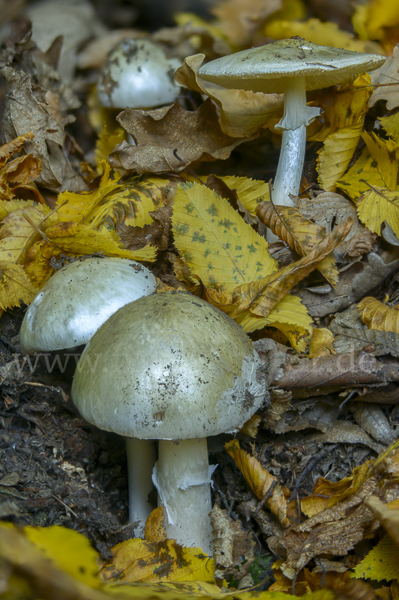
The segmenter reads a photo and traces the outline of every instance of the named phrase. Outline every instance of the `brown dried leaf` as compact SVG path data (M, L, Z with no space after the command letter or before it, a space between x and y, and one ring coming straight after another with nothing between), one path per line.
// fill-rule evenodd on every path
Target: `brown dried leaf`
M391 331L399 334L399 307L397 306L390 307L372 297L366 297L361 300L357 306L361 319L366 324L369 329L383 331Z
M16 71L10 67L4 67L2 71L11 87L7 96L3 122L5 139L9 142L27 131L33 131L34 138L25 142L26 151L42 161L42 171L37 181L47 188L57 192L65 190L78 191L86 188L83 178L76 174L63 150L66 135L64 129L65 125L76 120L73 116L65 113L61 108L60 99L54 93L48 92L39 85L35 85L32 76L21 71Z
M210 513L210 517L214 539L214 559L217 567L220 567L215 572L216 579L225 579L231 576L235 581L240 580L246 575L254 558L254 554L256 543L253 535L249 529L244 531L240 521L233 521L226 510L215 505Z
M295 199L297 205L302 215L311 220L319 226L324 227L327 233L330 233L334 224L337 225L345 221L349 218L353 219L354 223L347 237L334 252L336 258L340 258L341 260L347 256L354 257L360 256L367 253L371 250L376 237L371 231L362 226L358 218L355 205L351 201L339 194L332 192L323 192L312 198L300 197Z
M259 461L241 449L238 440L235 439L225 444L225 448L236 464L254 493L258 499L265 502L265 504L279 520L281 524L285 527L289 526L289 521L287 517L287 501L283 491L276 477L272 476L267 470L262 467Z
M349 328L336 325L333 320L329 327L335 335L334 347L338 353L361 350L368 348L369 353L375 356L379 356L390 355L396 358L399 358L399 334L394 332L374 330L366 328Z
M158 109L146 111L133 109L127 109L118 115L118 120L122 126L133 138L136 144L132 146L125 142L118 145L110 156L110 163L117 168L122 168L129 172L146 173L180 172L195 161L211 161L228 158L232 150L246 139L230 137L221 131L216 108L209 98L195 111L185 111L176 101L173 105Z
M137 250L144 247L149 244L163 251L167 249L169 241L173 208L172 203L159 208L155 211L149 213L154 222L148 225L141 227L127 225L121 221L116 229L124 246L130 250Z
M263 201L258 204L256 208L256 213L259 219L278 237L301 256L306 256L316 247L318 243L326 237L326 231L324 227L319 226L303 216L297 208L277 205ZM318 267L318 269L334 288L338 280L338 272L333 256L327 256Z

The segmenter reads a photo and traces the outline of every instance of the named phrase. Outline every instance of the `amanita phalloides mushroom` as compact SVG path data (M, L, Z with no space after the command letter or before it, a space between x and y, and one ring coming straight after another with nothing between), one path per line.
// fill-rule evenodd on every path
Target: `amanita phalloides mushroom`
M284 116L275 127L283 130L281 152L273 188L273 199L276 204L291 206L295 205L288 195L298 195L301 180L306 144L306 128L321 112L319 108L308 107L306 103L306 91L323 88L352 81L358 74L376 69L384 63L385 57L380 55L363 53L313 44L299 37L293 37L219 58L200 67L198 74L200 78L226 88L247 90L266 93L284 93Z
M20 339L23 350L27 353L67 350L86 344L105 321L124 305L156 291L156 279L146 267L132 260L117 258L89 258L82 261L78 260L61 269L47 282L28 308L24 318L20 332ZM147 497L153 487L151 477L152 470L155 460L155 449L153 443L128 437L126 441L128 464L131 485L130 498L130 521L138 523L136 534L142 534L143 525L151 510Z
M102 326L89 342L82 355L72 388L73 400L83 418L102 429L142 439L159 439L159 458L153 474L160 501L164 507L167 535L185 546L200 547L206 554L212 554L212 533L209 516L211 508L210 475L206 438L224 432L236 431L268 398L267 387L261 361L249 338L232 319L206 302L189 294L168 292L146 297L123 307Z
M103 68L97 87L97 92L100 103L106 107L121 108L135 108L146 109L173 103L180 92L180 88L173 78L174 71L181 65L181 60L174 58L168 58L160 45L146 39L131 39L127 38L115 47L111 52Z

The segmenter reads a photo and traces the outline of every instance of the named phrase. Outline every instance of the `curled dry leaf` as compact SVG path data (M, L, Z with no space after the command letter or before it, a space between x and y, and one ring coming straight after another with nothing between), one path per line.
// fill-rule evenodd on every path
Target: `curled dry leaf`
M42 170L37 182L53 191L58 192L65 190L79 190L87 188L84 181L73 169L63 149L66 136L64 129L65 124L75 121L73 116L63 114L60 108L58 98L38 85L34 85L31 76L22 72L17 72L9 67L5 67L2 72L6 77L10 86L10 90L7 96L3 123L5 140L9 141L29 130L34 133L34 138L26 142L25 149L37 159L41 160Z
M240 428L240 432L245 434L253 438L255 438L257 434L259 426L262 421L262 418L258 415L254 414L249 420L244 423L244 425Z
M286 267L271 275L250 283L241 285L235 288L233 295L233 304L230 316L235 316L245 309L256 315L266 317L281 299L287 294L289 290L317 267L321 261L335 249L347 235L352 225L352 220L350 219L345 223L339 225L304 258Z
M279 520L284 527L289 527L289 520L287 516L287 500L285 496L284 491L278 482L277 478L273 476L265 469L261 465L259 461L240 448L238 440L232 440L226 443L225 448L236 464L254 493L258 499L264 503Z
M234 138L221 132L216 108L209 98L195 111L185 111L177 102L167 107L147 111L132 109L125 110L118 116L118 120L122 126L134 139L135 145L123 142L116 147L110 157L110 163L117 168L122 168L128 172L145 173L154 173L177 172L183 171L187 166L196 161L211 161L228 158L235 147L246 140L242 138Z
M31 198L40 203L45 202L33 182L40 174L41 170L41 161L30 154L16 158L11 160L11 156L16 152L20 152L26 141L32 140L34 136L32 132L29 132L20 136L8 143L0 147L0 200L9 200L15 197L21 197L25 199Z
M211 511L210 516L214 539L214 558L217 569L215 572L216 579L231 579L241 582L246 575L251 564L254 558L256 543L253 535L250 529L244 530L240 520L234 521L229 515L227 511L215 505ZM241 590L241 584L237 585Z
M277 205L275 205L270 202L260 202L256 208L256 213L259 219L278 237L301 256L307 256L326 236L326 232L324 228L319 226L303 216L297 208ZM327 256L320 264L317 268L332 286L335 288L338 280L338 270L335 265L334 256Z
M390 307L372 297L365 297L357 306L362 322L365 323L369 329L383 331L391 331L399 334L399 307L397 306Z
M375 241L376 237L372 232L361 225L358 218L356 208L352 202L340 194L332 192L320 192L314 198L298 197L295 200L300 211L306 218L311 220L318 225L325 228L326 232L330 232L334 224L337 225L348 219L349 217L353 219L353 225L346 238L334 252L336 259L342 260L346 257L356 258L371 251Z
M360 401L353 414L356 423L376 440L383 444L388 445L392 443L396 436L386 416L381 407L376 404L366 403L361 403Z

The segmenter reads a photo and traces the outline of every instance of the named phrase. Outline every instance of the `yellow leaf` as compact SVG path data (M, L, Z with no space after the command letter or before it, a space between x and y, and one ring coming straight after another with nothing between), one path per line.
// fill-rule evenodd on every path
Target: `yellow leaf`
M51 213L49 208L43 205L34 205L9 213L2 221L2 225L0 231L0 260L4 260L21 264L23 263L27 252L32 245L42 237L39 231L45 232L46 228L58 220L56 213Z
M253 438L257 436L258 429L262 419L259 415L254 414L249 420L244 423L244 425L240 428L240 432L245 434Z
M163 514L163 506L160 506L152 511L147 519L145 526L145 540L156 543L165 541L167 537L163 522L164 519Z
M341 128L356 126L359 122L363 124L366 113L368 109L368 102L373 90L370 77L367 73L357 77L352 83L341 86L336 90L328 95L329 100L327 106L323 106L323 120L317 119L310 125L307 131L308 137L311 141L323 141L330 135ZM315 102L316 105L324 105L323 96L321 96L320 100Z
M367 147L363 151L361 156L345 175L337 183L338 187L345 191L351 198L356 199L371 186L385 187L391 190L397 189L397 174L399 166L398 156L399 150L393 140L384 140L373 133L369 133L363 132L362 137Z
M333 346L334 336L332 332L328 329L324 328L314 328L309 351L309 357L311 359L323 356L329 356L336 353L336 352Z
M29 540L34 543L37 548L58 567L76 579L91 587L100 587L101 582L96 575L99 567L98 562L98 554L91 545L88 539L75 531L59 526L55 525L48 527L36 527L28 526L24 528L24 532Z
M9 214L16 211L30 207L35 206L37 207L37 204L35 202L28 200L29 201L14 199L6 201L0 201L0 222Z
M370 496L365 501L366 505L372 510L374 515L381 523L393 541L399 546L399 498L389 503L384 504L377 496Z
M109 132L104 125L96 142L95 159L96 168L98 173L102 174L104 170L104 165L108 159L109 156L117 144L121 143L125 138L125 132L120 126L113 131Z
M234 461L236 465L243 475L245 479L258 499L262 501L267 497L265 504L277 517L282 525L285 527L289 526L289 521L287 517L287 501L276 477L272 476L267 470L262 467L259 461L241 449L238 440L234 439L225 444L225 448Z
M367 555L355 568L354 573L355 577L365 579L370 579L380 581L386 580L390 581L394 579L399 579L398 546L387 534Z
M248 310L244 311L234 319L239 323L245 332L250 333L258 329L262 329L269 326L274 327L283 333L287 338L294 349L298 352L303 352L312 333L312 319L309 315L306 308L297 296L286 294L266 318L253 314Z
M255 216L257 205L262 201L269 201L269 186L267 182L252 179L247 177L225 176L221 178L228 187L236 192L239 200L246 210Z
M398 146L399 142L399 112L394 113L388 116L380 118L380 122L382 126L386 132L394 141Z
M15 264L11 262L0 260L0 308L3 309L10 308L14 306L20 306L21 301L28 305L33 300L36 295L38 290L32 284L22 265Z
M308 41L316 44L360 52L383 53L381 47L377 44L368 40L364 41L358 40L351 33L341 30L336 23L328 22L323 22L316 18L312 18L306 21L297 21L273 20L265 26L264 32L266 36L278 40L284 39L296 36L301 37Z
M385 36L384 28L391 28L399 24L399 6L397 3L390 0L369 0L364 6L362 4L361 13L363 25L369 39L373 39L382 40ZM353 22L357 24L359 19L356 9L353 19Z
M302 0L282 0L282 7L278 10L273 13L266 19L265 24L266 26L269 22L285 20L291 21L294 20L301 20L305 18L307 13L307 8Z
M276 264L267 251L267 242L252 229L229 204L226 200L202 184L186 183L178 186L175 196L172 221L176 245L181 255L189 266L193 274L198 276L205 286L228 292L233 291L238 284L258 279L276 270Z
M112 550L113 557L110 563L103 566L99 574L105 581L114 580L121 582L157 582L161 580L165 582L200 580L206 582L214 583L214 561L197 548L186 548L179 545L173 540L167 540L157 543L148 542L141 539L131 539L116 545Z
M390 307L372 297L366 297L361 300L357 306L361 318L368 328L381 331L391 331L399 333L399 311L398 307Z
M118 223L122 222L126 225L142 227L153 222L149 213L159 207L164 205L164 197L171 193L173 185L168 179L157 177L132 178L122 183L119 177L112 173L111 168L107 163L103 163L104 172L98 188L91 192L76 193L72 192L65 192L59 195L57 203L58 208L57 212L61 221L68 221L72 220L86 225L90 225L93 229L104 230L117 237L116 228Z
M51 264L51 259L58 259L62 253L61 249L56 247L45 240L43 240L34 244L27 253L24 264L26 272L32 284L39 289L44 285L53 273L54 269Z
M327 191L334 191L338 180L343 176L353 156L358 144L363 126L363 121L360 121L356 124L342 128L331 134L325 139L323 147L318 151L318 180L322 188Z
M58 248L67 253L79 255L84 254L102 253L107 256L115 257L128 258L141 261L151 261L155 260L156 252L154 247L148 245L139 250L131 251L124 248L120 242L106 234L94 230L86 225L74 222L62 222L46 230L46 235L50 243L55 244Z
M322 477L318 478L314 487L313 494L301 500L301 509L304 514L309 517L348 498L356 493L370 475L371 468L373 467L374 462L370 460L354 468L351 475L337 482L331 482Z
M399 191L391 191L385 187L373 186L373 188L365 191L359 199L357 205L357 210L359 218L364 225L371 231L380 236L381 231L381 226L385 219L396 235L399 235Z

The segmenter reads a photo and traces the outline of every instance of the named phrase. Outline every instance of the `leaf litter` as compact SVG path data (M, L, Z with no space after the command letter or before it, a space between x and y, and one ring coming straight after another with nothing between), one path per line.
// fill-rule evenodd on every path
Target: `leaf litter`
M78 8L55 2L37 18L18 3L11 12L4 10L0 25L11 32L1 50L3 135L0 150L0 420L0 519L1 588L9 597L102 599L139 597L278 598L286 593L310 598L397 598L398 488L397 425L399 421L397 313L399 258L397 252L398 134L397 52L399 13L389 0L370 0L347 11L340 6L306 6L299 0L266 3L231 0L215 2L208 17L182 12L160 29L144 9L124 8L133 24L138 9L147 28L125 30L129 38L147 37L165 46L183 65L175 75L182 91L175 105L113 111L99 106L92 88L107 52L122 36L120 14L105 3L82 1ZM158 279L158 293L179 289L196 294L230 315L250 334L263 361L271 389L272 405L258 412L236 437L218 436L209 442L210 459L219 466L213 477L214 560L165 538L161 508L155 508L147 523L145 540L135 538L129 521L124 447L112 436L87 425L76 412L70 397L71 378L80 354L24 356L17 336L24 310L57 268L92 255L130 258L146 263ZM268 182L275 174L280 140L275 125L282 115L282 96L223 89L201 81L197 71L206 59L298 34L309 41L389 55L385 65L370 76L363 73L351 84L309 93L308 102L324 109L308 130L307 163L295 209L273 205ZM44 48L37 19L46 32L46 11L65 35ZM268 246L265 235L269 226L283 243ZM33 35L25 14L33 15Z

